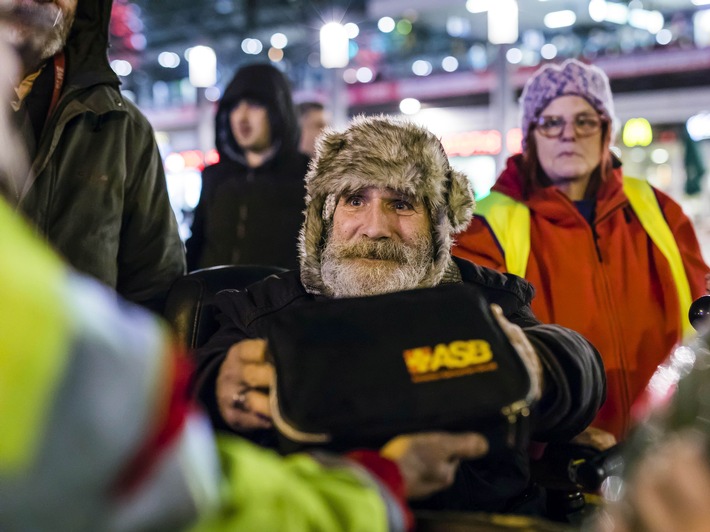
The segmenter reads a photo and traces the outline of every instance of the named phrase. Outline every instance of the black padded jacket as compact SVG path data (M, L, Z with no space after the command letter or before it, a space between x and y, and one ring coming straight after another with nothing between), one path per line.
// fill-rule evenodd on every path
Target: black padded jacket
M503 274L454 257L464 283L473 283L489 302L500 305L508 319L521 327L534 346L543 364L546 390L534 416L533 437L540 442L565 441L585 429L593 419L605 398L605 381L603 364L597 350L578 333L557 325L541 324L532 313L529 305L535 291L527 281L510 274ZM215 382L219 367L231 345L245 338L265 338L268 333L271 316L283 309L300 305L320 297L307 293L300 281L298 270L274 275L243 290L225 290L218 294L216 303L221 311L219 331L204 346L195 352L196 369L195 392L208 411L215 426L222 430L230 430L221 418L215 399ZM536 495L529 501L531 490L527 453L511 450L493 455L487 459L462 464L452 487L418 505L425 508L472 511L542 513L540 498ZM269 447L275 444L274 436L268 431L242 435Z
M203 173L201 197L195 210L191 236L187 242L187 263L190 270L224 264L256 264L295 268L298 264L297 241L305 207L304 177L307 169L308 157L298 151L299 129L287 78L272 65L255 64L241 68L229 84L219 105L215 120L215 142L220 158L219 162L206 168ZM251 98L263 103L267 108L274 155L256 168L247 165L244 150L235 142L228 115L243 98Z

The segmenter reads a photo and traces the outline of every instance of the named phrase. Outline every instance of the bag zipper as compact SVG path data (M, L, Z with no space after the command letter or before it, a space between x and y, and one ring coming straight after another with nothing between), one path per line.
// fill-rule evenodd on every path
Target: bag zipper
M516 447L516 442L520 441L523 429L523 420L526 420L530 415L530 408L534 401L536 392L540 387L539 379L537 374L523 357L520 357L527 372L529 378L530 384L527 394L524 398L505 406L501 409L501 413L507 418L508 422L507 445L511 448Z
M511 448L517 447L516 442L520 441L523 423L521 422L521 418L525 419L529 417L530 413L530 408L531 402L526 398L507 405L501 409L502 414L507 418L508 422L507 445Z

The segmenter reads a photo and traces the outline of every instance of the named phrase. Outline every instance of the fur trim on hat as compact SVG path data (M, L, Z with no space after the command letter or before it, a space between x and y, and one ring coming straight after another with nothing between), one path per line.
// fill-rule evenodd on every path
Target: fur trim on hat
M431 132L410 122L382 115L370 117L357 116L343 132L327 129L318 140L315 154L306 177L306 203L305 220L300 234L299 245L302 282L308 292L319 294L325 293L320 271L322 249L338 198L345 193L372 186L397 190L419 198L427 205L432 223L435 253L434 262L422 286L434 286L440 282L451 257L452 236L466 228L472 216L474 201L469 181L464 174L452 169L440 142Z
M551 101L561 96L574 95L584 98L603 116L610 120L612 125L612 140L616 133L618 122L614 112L614 105L608 78L604 72L596 66L588 65L574 59L568 59L560 65L549 64L539 69L526 83L520 99L523 151L525 151L527 138L531 124L537 120L544 109L549 105Z

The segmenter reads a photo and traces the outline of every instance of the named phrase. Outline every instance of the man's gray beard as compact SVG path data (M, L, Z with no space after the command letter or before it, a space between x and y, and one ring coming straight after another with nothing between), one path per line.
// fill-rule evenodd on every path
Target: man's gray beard
M412 244L393 241L389 239L375 240L364 238L354 243L335 243L330 229L321 259L321 278L330 295L334 297L354 297L374 295L418 288L426 276L433 263L433 241L430 233L418 235ZM379 259L364 263L356 258Z
M4 196L11 204L15 205L21 180L25 178L27 174L26 155L25 148L12 124L11 110L9 106L0 106L0 196ZM0 64L4 70L3 74L0 78L0 100L5 101L10 101L12 92L12 83L16 80L19 70L18 58L12 49L0 42Z
M20 57L27 74L35 70L47 59L55 55L64 47L74 21L74 12L66 16L60 11L51 11L45 6L34 7L22 5L4 12L0 9L0 37L13 47Z

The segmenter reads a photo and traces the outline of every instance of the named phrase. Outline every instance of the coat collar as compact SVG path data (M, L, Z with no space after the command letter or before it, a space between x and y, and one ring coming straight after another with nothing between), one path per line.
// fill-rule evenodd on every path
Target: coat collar
M521 155L516 155L509 158L505 169L501 174L492 190L502 193L525 204L534 213L558 224L586 223L574 204L555 185L536 189L527 200L523 198L522 180L520 166L522 159ZM599 220L628 203L627 199L623 191L623 176L620 164L617 164L612 173L611 178L601 184L596 197L596 211L595 220Z

